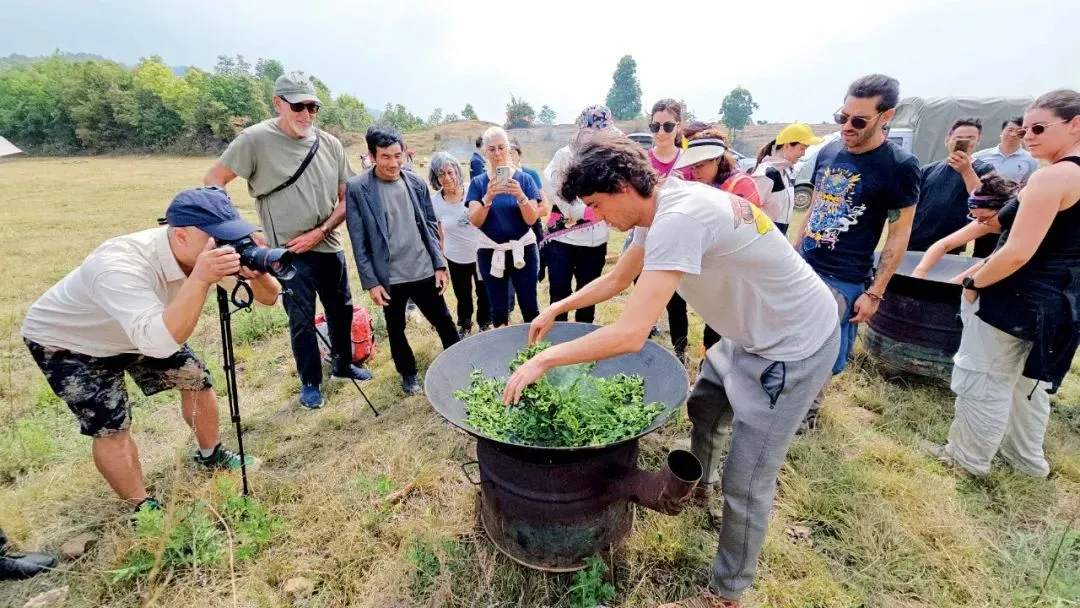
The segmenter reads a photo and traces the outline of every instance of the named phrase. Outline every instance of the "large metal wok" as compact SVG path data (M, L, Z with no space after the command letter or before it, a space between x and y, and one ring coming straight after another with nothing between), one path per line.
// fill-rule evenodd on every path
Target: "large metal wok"
M468 387L472 370L479 369L488 377L508 376L508 364L527 343L528 325L516 325L477 334L440 353L427 372L425 387L429 401L444 418L477 438L477 466L480 474L477 508L487 534L498 549L522 565L549 571L570 571L586 567L588 557L617 548L633 528L633 503L668 514L676 514L689 498L702 474L701 464L691 453L679 450L671 451L663 468L655 472L638 469L638 439L662 426L687 398L688 378L685 369L670 352L650 341L638 352L600 362L592 373L603 377L618 373L637 374L643 376L647 402L662 402L666 407L646 430L634 437L601 446L569 448L521 446L486 437L467 423L465 405L454 397L454 392ZM600 328L596 324L556 323L546 339L554 343L567 342Z
M865 345L870 354L890 367L902 371L947 381L951 376L953 356L959 347L962 330L958 315L962 287L948 281L981 260L957 255L944 255L923 280L910 275L923 256L923 252L906 252L896 273L890 281L878 311L869 321L863 335Z
M425 376L425 393L436 411L454 425L475 436L508 446L513 445L484 435L468 424L465 403L454 398L455 391L468 389L472 369L481 369L486 376L500 378L509 375L508 366L519 350L527 346L529 325L521 324L491 330L474 335L448 348L433 361ZM640 351L599 362L593 373L598 376L607 377L618 373L637 374L644 378L645 402L662 402L666 408L649 427L636 436L607 446L576 447L534 447L529 449L566 451L581 450L593 450L634 440L654 431L665 423L687 398L689 381L685 368L671 353L658 344L648 341ZM593 324L558 322L544 339L555 344L569 341L585 335L601 327Z

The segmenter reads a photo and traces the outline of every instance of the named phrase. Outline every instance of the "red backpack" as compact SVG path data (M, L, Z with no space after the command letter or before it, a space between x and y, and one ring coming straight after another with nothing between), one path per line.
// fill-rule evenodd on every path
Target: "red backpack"
M367 309L363 307L355 307L354 310L351 328L352 352L351 356L353 364L361 364L373 357L376 353L374 326L373 321ZM329 341L328 329L324 313L319 313L315 318L316 331L324 338L319 341L320 355L325 359L329 358L329 351L327 345Z

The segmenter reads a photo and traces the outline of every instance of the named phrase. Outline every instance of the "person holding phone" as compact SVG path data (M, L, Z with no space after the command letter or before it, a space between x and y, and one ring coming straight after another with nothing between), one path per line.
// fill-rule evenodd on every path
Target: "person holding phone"
M1061 89L1040 96L1024 114L1021 136L1034 157L1050 164L1034 172L1020 192L1017 215L999 247L983 262L953 280L965 287L959 308L964 330L954 361L950 388L957 394L946 446L923 445L924 449L945 463L958 465L972 475L986 476L998 451L1017 473L1043 478L1051 472L1042 449L1051 409L1049 395L1055 392L1070 369L1080 338L1075 320L1080 316L1080 119L1080 91Z
M496 328L509 324L510 293L507 285L512 285L526 323L538 315L537 283L539 260L536 236L530 227L540 218L538 187L529 175L520 170L512 159L510 139L505 130L499 127L491 127L484 133L482 141L489 165L488 171L472 180L467 195L470 222L481 230L477 260L492 312L492 323Z
M920 175L920 199L916 208L911 237L908 246L908 251L925 251L938 241L964 227L968 222L968 196L980 188L982 176L994 171L990 163L972 158L972 151L977 148L981 136L982 126L980 119L971 116L954 121L945 142L950 155L944 160L923 166ZM960 253L961 249L949 253Z

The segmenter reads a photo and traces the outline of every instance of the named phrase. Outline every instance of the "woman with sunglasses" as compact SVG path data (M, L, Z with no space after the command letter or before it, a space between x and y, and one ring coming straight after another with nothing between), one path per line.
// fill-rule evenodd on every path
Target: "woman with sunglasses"
M565 201L558 196L563 173L573 159L573 149L592 133L608 130L617 131L610 110L601 104L584 108L576 122L578 130L570 144L558 150L544 171L550 185L552 206L547 224L547 233L542 242L549 284L550 299L553 304L574 294L573 281L577 291L601 276L605 263L610 230L606 223L595 218L592 211L581 200ZM595 317L595 306L575 310L575 322L592 323ZM568 314L558 316L557 321L568 321Z
M1024 115L1023 138L1034 158L1052 163L1034 173L1020 192L1017 216L996 252L960 279L965 291L961 302L962 342L953 362L952 389L956 392L955 415L945 447L926 446L933 455L979 476L989 474L991 461L998 449L1017 472L1045 478L1050 470L1043 453L1043 442L1050 411L1048 394L1056 391L1069 368L1077 348L1080 293L1080 92L1059 89L1037 99Z
M653 105L648 126L653 138L653 145L649 149L647 153L650 163L661 177L665 177L671 173L682 154L680 147L682 140L682 105L673 99L668 98L658 101Z
M476 298L475 305L476 321L481 332L491 327L491 312L485 287L477 270L477 254L480 231L469 220L469 211L466 206L463 174L459 162L447 152L438 152L430 159L429 182L433 190L432 203L439 226L439 235L443 253L446 259L452 287L457 301L457 322L459 337L464 337L472 330L474 309L473 290L475 286Z
M762 204L762 209L786 237L791 215L794 208L794 188L791 172L792 168L803 156L808 146L822 143L822 138L815 136L809 126L803 123L793 123L783 128L775 139L765 144L758 152L756 165L751 175L758 189Z
M761 204L760 193L753 179L739 169L737 160L728 148L726 135L717 128L707 128L692 135L686 145L685 150L673 168L677 171L684 171L690 180L709 185L742 198L760 208ZM688 330L685 301L677 293L667 307L673 344L679 359L684 361ZM703 346L706 351L720 340L720 335L706 324L703 335Z
M968 201L969 217L972 221L964 227L941 239L928 248L911 274L915 278L925 279L932 268L947 253L963 248L969 243L987 235L999 235L1010 227L1018 209L1018 202L1015 195L1019 187L1016 183L1001 177L994 172L981 177L981 185L971 196Z
M538 315L537 284L539 258L535 234L530 227L539 219L538 186L515 164L511 155L509 135L500 127L491 127L483 134L482 147L486 152L489 168L487 172L473 179L469 187L467 197L471 223L480 228L477 260L492 312L492 324L498 328L509 323L510 292L508 286L512 284L524 319L527 323Z

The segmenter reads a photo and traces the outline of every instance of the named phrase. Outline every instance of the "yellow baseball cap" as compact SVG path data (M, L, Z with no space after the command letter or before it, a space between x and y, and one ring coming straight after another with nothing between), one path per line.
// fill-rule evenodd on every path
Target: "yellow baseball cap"
M784 127L777 136L775 142L777 146L792 143L800 143L808 146L822 143L823 139L814 135L809 125L802 123L793 123Z

